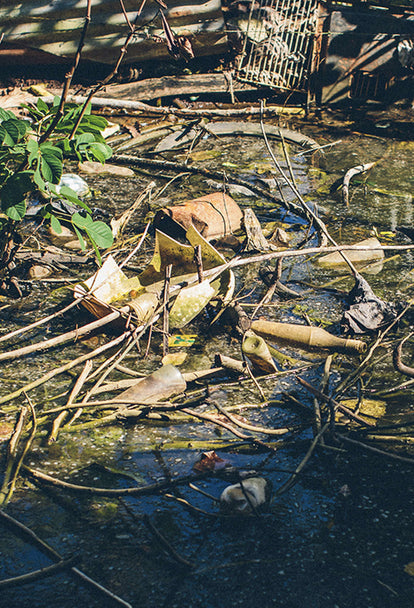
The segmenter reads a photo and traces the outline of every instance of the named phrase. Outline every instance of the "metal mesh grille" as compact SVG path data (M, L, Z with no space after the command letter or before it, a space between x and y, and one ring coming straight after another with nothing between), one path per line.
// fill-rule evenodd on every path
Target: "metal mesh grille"
M252 0L248 22L244 33L243 51L239 62L237 75L240 80L284 90L306 90L312 43L312 38L315 32L317 16L317 0Z

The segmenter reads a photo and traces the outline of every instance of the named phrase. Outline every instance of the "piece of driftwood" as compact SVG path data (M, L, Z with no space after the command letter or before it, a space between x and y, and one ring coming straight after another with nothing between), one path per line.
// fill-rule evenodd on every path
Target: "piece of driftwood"
M74 264L84 264L90 262L92 256L86 255L77 255L64 252L54 247L48 247L43 251L21 250L16 253L15 259L19 261L24 261L28 260L33 261L38 261L45 265Z
M348 170L345 175L343 181L343 189L342 191L344 204L348 207L349 205L349 187L350 181L353 177L357 175L365 172L369 170L377 163L374 162L364 164L362 165L356 166Z

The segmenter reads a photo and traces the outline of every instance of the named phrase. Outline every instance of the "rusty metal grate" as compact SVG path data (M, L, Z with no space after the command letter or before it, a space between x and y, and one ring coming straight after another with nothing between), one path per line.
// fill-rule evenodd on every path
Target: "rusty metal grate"
M316 27L318 1L314 0L251 0L249 17L243 35L243 48L238 67L237 76L239 80L285 90L306 90L309 70L312 41Z
M360 100L366 100L368 99L382 101L384 100L390 87L394 84L395 78L389 78L387 79L385 75L379 73L375 73L358 70L351 77L349 96L351 99Z

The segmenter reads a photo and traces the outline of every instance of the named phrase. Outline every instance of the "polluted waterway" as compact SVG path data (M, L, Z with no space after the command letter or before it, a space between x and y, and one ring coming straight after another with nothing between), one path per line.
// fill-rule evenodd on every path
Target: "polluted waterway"
M225 606L368 608L412 606L414 569L412 460L413 416L410 378L393 368L393 352L412 327L413 253L396 247L410 244L413 209L412 142L331 128L302 121L295 127L324 148L312 153L291 141L270 141L271 150L303 200L337 243L351 244L375 238L392 248L356 267L380 300L391 304L401 319L386 332L372 353L368 350L379 336L378 331L349 337L366 343L365 353L309 348L267 338L274 369L258 375L251 355L248 373L241 347L243 318L265 321L323 328L334 336L344 335L341 322L355 278L341 258L323 262L316 254L289 258L288 248L317 248L321 242L317 224L285 208L298 198L283 182L262 137L216 136L206 131L196 145L156 153L166 162L203 166L212 176L149 167L140 172L132 162L133 177L84 176L93 193L89 205L119 218L154 181L112 253L119 265L126 258L157 211L225 189L243 212L252 209L268 242L277 233L270 251L239 251L245 236L238 231L224 242L211 241L225 259L252 257L251 263L233 267L235 285L227 308L236 307L236 315L214 305L214 299L183 327L165 327L162 309L151 332L144 331L129 349L121 342L93 358L93 366L69 408L67 400L88 360L88 355L123 334L125 324L72 337L71 342L1 363L2 471L7 471L9 439L21 406L27 407L25 430L17 445L17 460L28 445L15 490L0 522L0 579L8 579L60 563L61 569L1 588L0 605L19 608L124 606L218 608ZM184 375L222 366L225 357L242 365L187 382L185 396L159 398L171 405L170 411L149 405L106 421L115 406L80 406L84 396L108 368L112 371L101 383L118 382L146 376L170 363ZM72 286L96 273L96 265L63 263L50 279L21 283L26 290L21 300L0 300L3 334L17 330L72 303ZM2 353L56 337L96 319L80 304L32 330L0 344ZM139 250L123 269L127 277L139 276L151 263L156 240L152 227ZM358 173L350 180L348 204L343 200L343 178L349 169L374 162L370 170ZM30 382L67 364L70 368L31 388ZM121 393L114 388L94 395L93 402L115 399ZM65 405L69 413L54 435L53 423ZM412 340L403 344L402 359L409 366ZM236 485L233 504L224 504L225 489ZM42 226L34 238L56 245ZM274 199L247 190L248 184L265 189ZM263 300L277 276L282 287ZM282 264L269 253L286 251ZM33 432L31 406L36 410L37 428ZM228 174L237 175L244 185L230 182ZM150 144L145 158L155 158ZM82 357L75 368L69 364Z

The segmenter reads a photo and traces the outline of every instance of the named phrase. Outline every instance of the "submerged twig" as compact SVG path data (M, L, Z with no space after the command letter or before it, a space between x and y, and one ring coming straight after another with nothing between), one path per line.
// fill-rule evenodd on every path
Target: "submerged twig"
M278 496L288 491L297 481L298 477L303 469L306 465L310 458L318 443L330 426L330 422L326 422L317 435L314 438L305 456L292 475L284 484L277 489L276 494Z

